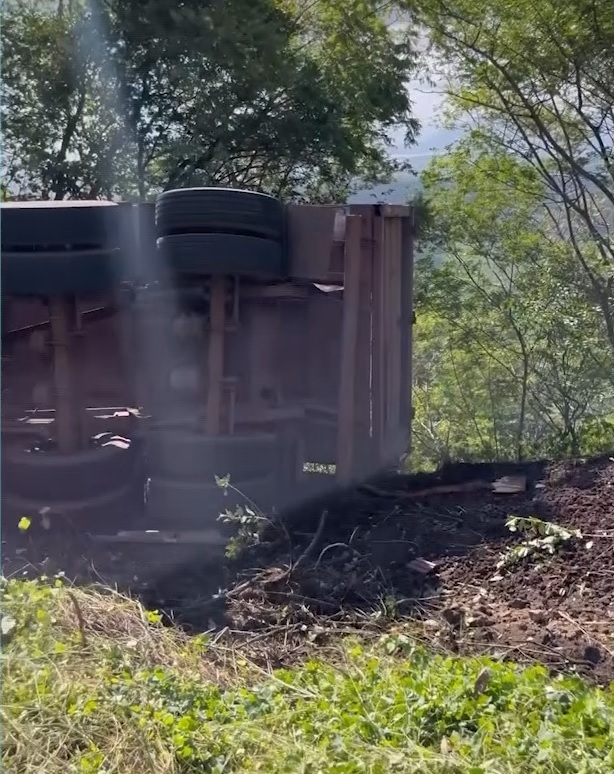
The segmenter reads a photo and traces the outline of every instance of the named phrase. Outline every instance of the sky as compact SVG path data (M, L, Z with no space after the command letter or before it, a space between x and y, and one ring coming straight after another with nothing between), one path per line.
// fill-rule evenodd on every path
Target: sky
M416 166L423 166L435 152L444 150L451 143L458 139L458 131L442 129L439 125L439 113L443 104L443 98L436 86L427 86L419 81L415 80L408 83L408 89L413 106L413 113L422 126L417 145L408 149L403 147L403 131L398 131L392 134L395 155L415 161Z
M422 32L415 41L416 50L419 54L419 68L424 71L422 78L418 77L408 81L407 90L412 104L413 114L419 121L422 128L418 137L417 144L408 149L404 147L402 130L391 135L394 145L393 154L409 159L416 170L420 171L428 162L434 153L443 151L449 145L459 139L460 133L440 127L440 114L444 101L444 81L438 73L437 61L428 54L428 36ZM399 18L393 20L393 26L405 31L408 20ZM430 83L425 83L427 76Z
M409 160L415 172L419 173L428 163L434 154L444 151L449 145L459 139L459 132L440 128L438 115L444 101L436 86L428 87L418 81L412 81L407 85L413 105L414 116L419 120L422 127L416 145L409 148L404 147L403 139L404 131L400 130L392 133L391 138L393 142L392 153L396 157ZM394 183L363 190L358 192L349 198L348 203L361 203L386 202L393 204L400 203L407 203L412 191L416 191L416 180L411 178Z

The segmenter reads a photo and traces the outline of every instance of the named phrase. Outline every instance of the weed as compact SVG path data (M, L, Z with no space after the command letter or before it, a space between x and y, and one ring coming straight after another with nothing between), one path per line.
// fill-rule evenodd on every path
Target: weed
M230 475L222 477L216 476L215 480L218 487L222 489L226 495L230 490L241 496L248 504L241 506L237 506L234 510L228 509L219 515L219 520L235 529L235 534L229 538L225 552L226 556L231 559L236 559L250 548L258 544L263 526L268 520L262 511L237 488L230 483Z
M395 634L367 646L357 641L341 646L332 663L318 660L268 674L252 665L244 652L162 626L158 614L148 614L139 604L108 589L69 589L60 581L46 582L2 581L3 614L11 619L12 638L2 648L2 755L5 774L231 774L241 772L343 774L403 772L418 774L479 774L611 772L614 768L614 695L573 677L551 677L544 666L524 668L480 658L462 658L433 655L408 637Z
M570 530L556 524L544 521L534 517L521 517L515 516L507 519L506 526L510 531L522 534L524 538L522 542L506 551L497 564L497 570L502 570L511 567L528 559L552 556L565 545L582 538L580 530Z

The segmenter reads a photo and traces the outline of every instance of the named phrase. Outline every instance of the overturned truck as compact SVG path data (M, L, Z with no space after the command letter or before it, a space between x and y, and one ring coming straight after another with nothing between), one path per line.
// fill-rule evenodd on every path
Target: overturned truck
M281 511L320 490L361 479L396 462L410 446L413 217L411 207L386 205L324 206L286 204L261 193L215 188L168 190L153 203L69 202L16 202L2 205L2 501L4 526L24 516L77 525L96 532L143 534L189 531L224 540L217 514L247 502Z

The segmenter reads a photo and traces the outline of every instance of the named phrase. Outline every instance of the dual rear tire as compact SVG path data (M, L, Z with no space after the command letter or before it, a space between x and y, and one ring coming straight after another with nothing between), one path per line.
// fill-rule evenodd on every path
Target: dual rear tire
M284 205L273 197L256 192L218 188L192 188L166 191L159 196L156 205L156 226L159 250L173 273L186 276L213 275L233 275L265 280L282 279L286 276L286 215Z
M255 192L220 188L192 188L166 191L159 196L155 206L155 225L151 205L140 205L136 218L132 208L99 201L17 202L2 205L2 266L3 292L12 295L43 297L94 294L110 290L122 280L132 280L134 272L155 280L159 260L146 254L154 248L151 232L157 237L157 249L172 274L187 276L226 274L267 280L284 279L286 275L286 212L283 204L274 197Z
M32 451L5 443L2 456L3 505L11 516L25 516L36 521L37 514L45 514L50 527L74 526L87 529L90 525L98 531L115 528L125 516L130 504L136 504L143 485L142 457L137 444L126 439L116 440L109 434L97 446L71 454L59 454L53 451Z
M146 440L146 462L149 475L146 500L147 517L152 528L197 530L203 529L216 531L226 538L230 533L218 517L226 511L235 512L240 507L267 512L271 506L282 463L282 449L275 435L266 434L210 438L192 430L165 429L151 431Z
M165 428L150 431L146 440L146 453L149 478L147 489L147 515L151 525L159 528L215 530L222 536L227 533L218 516L225 511L235 511L239 507L269 510L282 465L280 446L276 435L264 434L210 438L194 430ZM155 209L156 230L162 262L172 275L190 278L218 275L231 275L258 280L280 280L286 277L286 213L284 205L273 197L250 191L214 188L192 188L167 191L158 197ZM215 482L228 476L230 486L221 486Z

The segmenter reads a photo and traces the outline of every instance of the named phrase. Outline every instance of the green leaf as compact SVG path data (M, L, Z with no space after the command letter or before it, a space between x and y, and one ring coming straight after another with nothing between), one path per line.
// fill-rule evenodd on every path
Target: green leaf
M387 182L392 171L405 165L392 159L387 150L390 127L402 128L411 143L417 131L406 84L415 70L413 35L408 23L388 24L381 5L373 0L318 0L307 4L293 0L230 0L221 4L189 0L174 8L164 0L137 3L111 0L97 4L94 14L87 3L69 3L58 13L54 3L9 3L5 9L1 33L3 52L3 146L7 180L23 185L30 196L144 198L165 188L192 185L230 185L263 190L302 200L341 202L358 179Z

